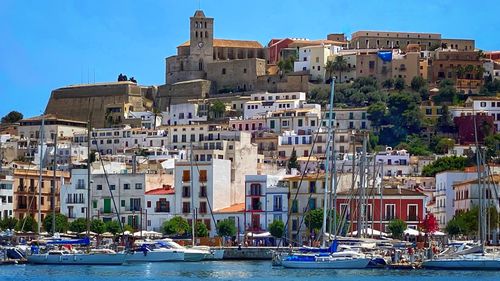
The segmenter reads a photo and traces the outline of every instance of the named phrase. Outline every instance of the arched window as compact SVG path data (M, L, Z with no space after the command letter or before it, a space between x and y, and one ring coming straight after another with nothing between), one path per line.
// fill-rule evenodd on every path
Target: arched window
M205 38L208 38L208 31L205 31Z
M207 22L204 22L204 28L207 28Z
M202 71L203 69L203 59L200 59L199 62L199 70Z

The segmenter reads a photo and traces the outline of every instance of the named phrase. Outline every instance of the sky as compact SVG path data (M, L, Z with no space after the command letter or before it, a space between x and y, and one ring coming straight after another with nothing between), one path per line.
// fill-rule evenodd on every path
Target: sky
M81 1L59 0L40 1L16 0L0 0L0 117L13 110L21 111L26 117L42 114L53 89L73 84L116 81L119 72L134 77L142 85L164 85L165 69L165 58L176 53L176 46L189 39L189 19L200 6L206 16L215 18L214 38L257 40L264 46L273 38L294 37L298 38L321 39L330 33L344 33L348 35L358 30L408 31L441 33L444 38L463 38L476 40L476 47L485 50L500 50L500 18L494 14L500 10L500 0L473 1L467 0L379 0L375 1L349 0L288 0L253 0L249 1L229 0L147 0L137 1L127 0L113 1L91 0Z

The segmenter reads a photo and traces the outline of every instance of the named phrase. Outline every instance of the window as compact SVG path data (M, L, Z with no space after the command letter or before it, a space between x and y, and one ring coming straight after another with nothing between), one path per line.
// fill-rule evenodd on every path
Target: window
M102 190L102 185L98 184L96 188L98 190Z
M302 127L303 125L303 120L302 119L298 119L298 127Z
M480 102L480 107L486 107L486 102Z
M388 221L392 220L396 218L395 209L395 204L386 204L385 207L385 215L384 220Z
M182 212L185 213L190 213L190 202L183 202L182 207Z
M109 189L111 190L115 190L115 185L109 185Z
M155 211L158 212L170 212L170 202L165 199L166 198L160 198L159 201L156 202Z
M142 189L142 183L136 183L135 186L136 191L137 190Z
M308 204L309 210L315 210L316 208L316 198L311 198L308 200Z
M186 197L190 197L190 187L188 186L183 186L182 191L182 196L186 198Z
M147 208L151 208L151 201L147 201Z
M298 213L298 202L296 199L292 201L292 205L291 212L294 213Z
M200 202L199 209L200 214L206 214L207 212L207 203L205 202Z
M199 195L200 198L206 198L207 196L207 187L205 186L200 186L200 190Z
M202 182L207 182L207 170L200 170L199 173L199 181Z
M123 188L125 189L123 190L129 190L130 188L130 184L124 184Z
M125 200L121 200L120 205L121 207L125 207L126 205L126 204Z
M298 227L298 221L297 219L293 219L292 222L292 231L297 231Z
M226 69L224 68L222 68L222 74L225 75L226 73Z
M280 195L274 195L273 198L273 211L282 211L282 196Z
M185 182L189 182L190 180L190 171L188 170L184 170L183 172L182 181Z
M418 221L418 205L413 204L409 204L408 206L407 215L408 216L407 219L409 221Z

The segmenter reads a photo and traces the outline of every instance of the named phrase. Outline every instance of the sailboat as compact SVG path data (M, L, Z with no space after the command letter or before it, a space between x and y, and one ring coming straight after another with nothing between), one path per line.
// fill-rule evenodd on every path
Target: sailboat
M159 262L180 261L184 261L185 257L185 253L183 250L166 246L164 243L156 241L147 242L143 241L135 243L140 246L140 247L132 251L132 253L127 256L127 262Z
M89 237L90 227L89 219L90 217L90 168L91 170L90 155L91 132L89 120L88 125L88 137L87 182L88 193L86 213L87 213L87 234L85 238L78 240L62 240L49 242L48 245L56 245L60 246L67 245L80 245L87 246L87 250L86 252L69 249L72 246L67 246L63 249L56 249L50 250L45 253L39 253L39 248L35 246L32 247L31 255L27 256L28 262L34 264L73 265L122 265L126 260L126 253L116 253L115 251L108 249L89 249L90 241ZM42 125L41 131L42 133L41 142L42 152L43 146L43 129L44 123L42 118ZM41 221L41 216L39 211L39 221ZM40 155L40 160L44 159ZM39 164L42 165L42 160Z
M303 253L292 253L286 256L281 259L281 265L286 268L315 269L362 269L367 267L371 259L366 257L364 254L350 250L342 251L338 251L338 242L335 238L330 246L327 250L320 248L318 251L314 251ZM325 167L325 180L326 184L324 193L323 224L322 229L325 234L326 232L327 222L327 211L328 207L327 198L329 188L334 189L329 178L329 171L330 153L328 153L328 148L330 144L330 141L334 139L332 132L333 103L334 99L334 79L332 79L330 95L328 129L328 139ZM335 150L333 145L332 149L333 153L333 161L335 164ZM323 248L325 247L325 238L323 234Z
M496 254L485 253L486 229L486 216L485 212L486 204L486 191L484 187L484 179L490 176L488 172L485 172L483 177L480 166L486 166L486 164L481 153L477 137L477 127L475 115L474 116L474 124L476 148L477 181L479 190L479 207L480 211L479 218L479 223L480 243L478 252L453 253L449 255L443 255L436 258L430 259L423 262L422 266L426 268L435 269L440 269L487 270L500 270L500 256Z

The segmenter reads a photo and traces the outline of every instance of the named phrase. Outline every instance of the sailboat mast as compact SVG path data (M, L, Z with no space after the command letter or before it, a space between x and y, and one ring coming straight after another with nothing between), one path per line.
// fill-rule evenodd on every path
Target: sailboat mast
M57 155L57 143L58 129L56 125L56 131L54 139L54 143L53 172L53 183L51 186L51 191L52 199L51 197L52 205L52 234L54 235L56 231L55 223L56 221L55 217L56 213L55 211L56 205L55 197L56 183Z
M479 216L479 232L481 248L484 255L484 245L485 241L484 234L484 229L483 227L485 223L483 196L483 187L481 183L481 170L480 166L482 163L482 157L478 140L477 123L476 119L476 115L473 111L473 117L474 133L476 149L476 165L478 181L477 180L478 185L479 199L479 207L480 211Z
M42 189L42 185L43 177L42 179L43 165L43 155L44 135L44 127L45 119L44 121L45 116L42 116L41 126L40 133L40 153L39 157L40 161L39 166L39 174L38 195L37 203L38 207L38 227L37 232L38 230L38 235L40 235L41 229L42 220L41 217L41 203Z
M86 229L87 237L91 237L89 236L90 230L90 202L91 198L90 194L91 190L91 182L90 184L91 176L91 145L91 126L90 119L88 120L87 137L87 141L88 145L87 150L87 205L86 220L87 224L86 225Z
M330 98L329 105L329 109L327 139L326 152L325 175L325 188L324 193L323 216L323 220L322 229L324 234L328 230L326 229L327 225L328 201L328 191L331 187L331 183L329 177L329 167L330 157L331 153L329 151L329 147L333 152L334 148L330 146L331 142L332 122L333 112L334 90L334 80L332 77L331 84ZM322 235L322 246L325 247L325 235Z
M191 203L192 221L191 225L192 229L192 246L195 246L195 216L194 197L193 182L194 176L193 171L194 173L193 164L193 146L191 141L190 143L190 179L191 199Z

